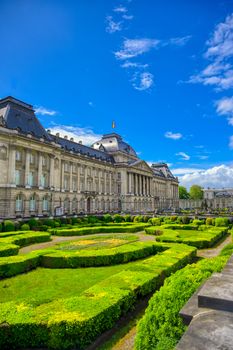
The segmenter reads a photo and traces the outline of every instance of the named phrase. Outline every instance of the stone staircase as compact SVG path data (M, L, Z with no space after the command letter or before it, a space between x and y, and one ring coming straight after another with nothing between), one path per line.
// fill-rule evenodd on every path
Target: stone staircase
M233 350L233 254L221 273L215 273L198 289L181 310L180 313L184 323L189 326L177 346L175 350Z

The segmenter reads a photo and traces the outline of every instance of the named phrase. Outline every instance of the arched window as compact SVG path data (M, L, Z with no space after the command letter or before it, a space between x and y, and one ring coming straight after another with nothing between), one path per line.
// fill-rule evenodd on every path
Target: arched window
M17 195L16 200L16 204L15 202L16 208L16 210L17 212L21 212L23 209L23 199L21 194L19 195Z
M33 195L30 197L29 204L29 210L31 211L35 211L36 209L36 200L35 195Z
M64 201L64 209L65 213L69 212L69 200L67 197Z
M43 196L42 203L42 210L44 211L48 211L49 209L49 205L48 198L46 195L44 198Z

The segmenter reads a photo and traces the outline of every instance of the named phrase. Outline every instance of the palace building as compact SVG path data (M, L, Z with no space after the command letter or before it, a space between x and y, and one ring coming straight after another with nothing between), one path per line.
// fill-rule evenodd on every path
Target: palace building
M80 142L75 142L73 138L62 137L58 134L53 135L41 125L32 106L12 97L7 97L0 100L0 218L13 218L20 217L74 215L93 213L98 214L110 212L139 213L153 213L159 209L173 209L179 207L178 190L178 180L173 176L166 163L154 164L150 166L144 161L139 159L133 148L128 144L116 132L105 135L90 147L84 145Z

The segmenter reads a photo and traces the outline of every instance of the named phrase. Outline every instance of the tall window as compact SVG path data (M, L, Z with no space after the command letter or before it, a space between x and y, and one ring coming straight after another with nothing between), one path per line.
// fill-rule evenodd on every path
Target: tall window
M21 161L21 152L17 150L16 153L16 161Z
M20 185L21 183L21 174L20 170L15 170L15 183L16 185Z
M34 176L33 172L29 172L28 184L31 186L35 185L34 184Z
M46 156L45 158L43 155L42 160L42 166L46 166L47 162Z
M30 164L34 164L35 162L35 156L32 152L30 155Z
M65 190L69 190L69 179L66 175L64 178L64 188Z
M44 187L46 186L46 174L42 174L41 177L41 186Z
M16 200L16 211L21 212L23 209L23 202L22 195L17 195Z
M30 197L29 206L29 210L31 211L35 211L36 209L36 204L35 195L33 195Z
M47 197L43 197L42 204L42 210L44 211L48 211L49 210L49 206L48 199Z

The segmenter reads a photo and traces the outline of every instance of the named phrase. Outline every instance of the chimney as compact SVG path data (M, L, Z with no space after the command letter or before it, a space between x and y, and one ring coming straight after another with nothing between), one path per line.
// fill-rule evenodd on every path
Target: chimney
M56 137L60 137L60 134L58 133L56 133Z
M74 141L74 138L72 137L71 136L70 141Z
M67 134L66 136L65 134L64 139L66 139L67 141L68 137Z

